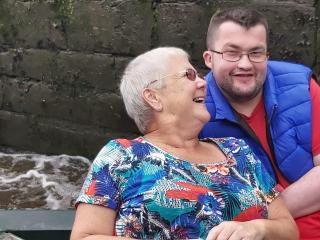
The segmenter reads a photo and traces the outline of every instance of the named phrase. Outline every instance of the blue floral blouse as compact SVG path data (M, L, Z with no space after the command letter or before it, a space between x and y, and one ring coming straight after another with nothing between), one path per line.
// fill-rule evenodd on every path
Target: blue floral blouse
M143 136L133 140L119 139L110 141L98 154L93 163L77 200L77 205L79 202L100 205L116 210L117 214L115 225L115 235L144 239L205 239L210 229L225 220L244 221L262 218L267 218L267 206L279 193L275 188L276 182L270 176L245 142L235 138L210 138L202 140L217 145L227 155L227 160L210 164L195 164L179 158L158 148L143 138Z

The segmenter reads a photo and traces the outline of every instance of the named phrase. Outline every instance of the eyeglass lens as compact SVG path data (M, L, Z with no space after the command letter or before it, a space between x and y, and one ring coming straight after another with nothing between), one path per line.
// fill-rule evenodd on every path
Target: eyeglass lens
M192 69L187 69L185 73L185 74L188 79L188 80L193 81L196 79L196 72Z
M188 80L193 81L195 81L197 76L201 78L203 78L203 76L195 71L196 70L189 68L191 69L187 69L185 73L185 77L186 76Z
M243 55L247 55L250 61L255 62L262 62L266 60L266 56L267 57L265 52L250 52L245 54L240 52L226 51L227 52L222 52L222 56L225 60L230 61L239 61L242 57Z

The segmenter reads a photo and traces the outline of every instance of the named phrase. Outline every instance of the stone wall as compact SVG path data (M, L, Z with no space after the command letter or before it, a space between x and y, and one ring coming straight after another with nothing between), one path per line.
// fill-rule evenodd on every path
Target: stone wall
M134 125L127 117L118 91L118 81L125 66L133 57L153 47L168 45L182 47L192 55L192 62L206 72L201 56L205 46L205 34L210 17L218 9L229 6L244 5L254 7L266 14L270 25L270 50L272 59L285 59L302 63L312 67L319 76L320 70L320 28L319 24L320 8L320 0L271 1L265 0L248 1L230 0L226 1L210 0L205 1L197 0L58 0L0 0L0 145L49 154L59 154L63 153L93 157L103 144L111 138L120 137L132 137L139 134Z

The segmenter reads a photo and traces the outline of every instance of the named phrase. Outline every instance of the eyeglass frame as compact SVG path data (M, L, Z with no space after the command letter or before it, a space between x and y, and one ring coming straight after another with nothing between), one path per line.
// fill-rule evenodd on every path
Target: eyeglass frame
M182 70L174 74L170 74L163 76L158 79L152 80L154 81L149 82L145 88L147 88L152 84L165 78L172 76L177 76L179 78L187 77L188 80L191 81L195 81L197 78L198 77L204 80L204 79L203 75L192 68L188 68L184 70ZM194 79L190 79L187 76L187 74L188 70L192 70L190 71L194 72L195 77Z
M253 61L250 56L250 54L254 53L255 51L245 53L238 51L226 51L222 52L210 49L207 50L214 53L220 54L225 61L232 62L236 62L240 61L243 55L247 55L248 58L250 62L257 63L261 63L267 60L268 60L269 56L269 52L265 51L264 52L260 52L258 53L263 53L265 55L265 59L261 61ZM240 59L234 60L229 60L224 58L224 53L226 53L227 52L238 52L240 53L239 58Z

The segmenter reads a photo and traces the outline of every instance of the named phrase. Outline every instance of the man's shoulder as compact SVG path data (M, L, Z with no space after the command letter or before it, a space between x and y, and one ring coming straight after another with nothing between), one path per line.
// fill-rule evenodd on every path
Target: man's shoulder
M205 79L207 84L206 99L206 103L212 103L214 102L212 96L213 98L213 94L212 91L216 91L216 87L217 87L215 83L215 81L213 77L212 71L210 71L206 74Z
M273 72L276 72L280 74L283 73L287 73L304 72L311 73L312 70L308 67L302 64L298 63L285 61L269 60L267 65L269 70Z

